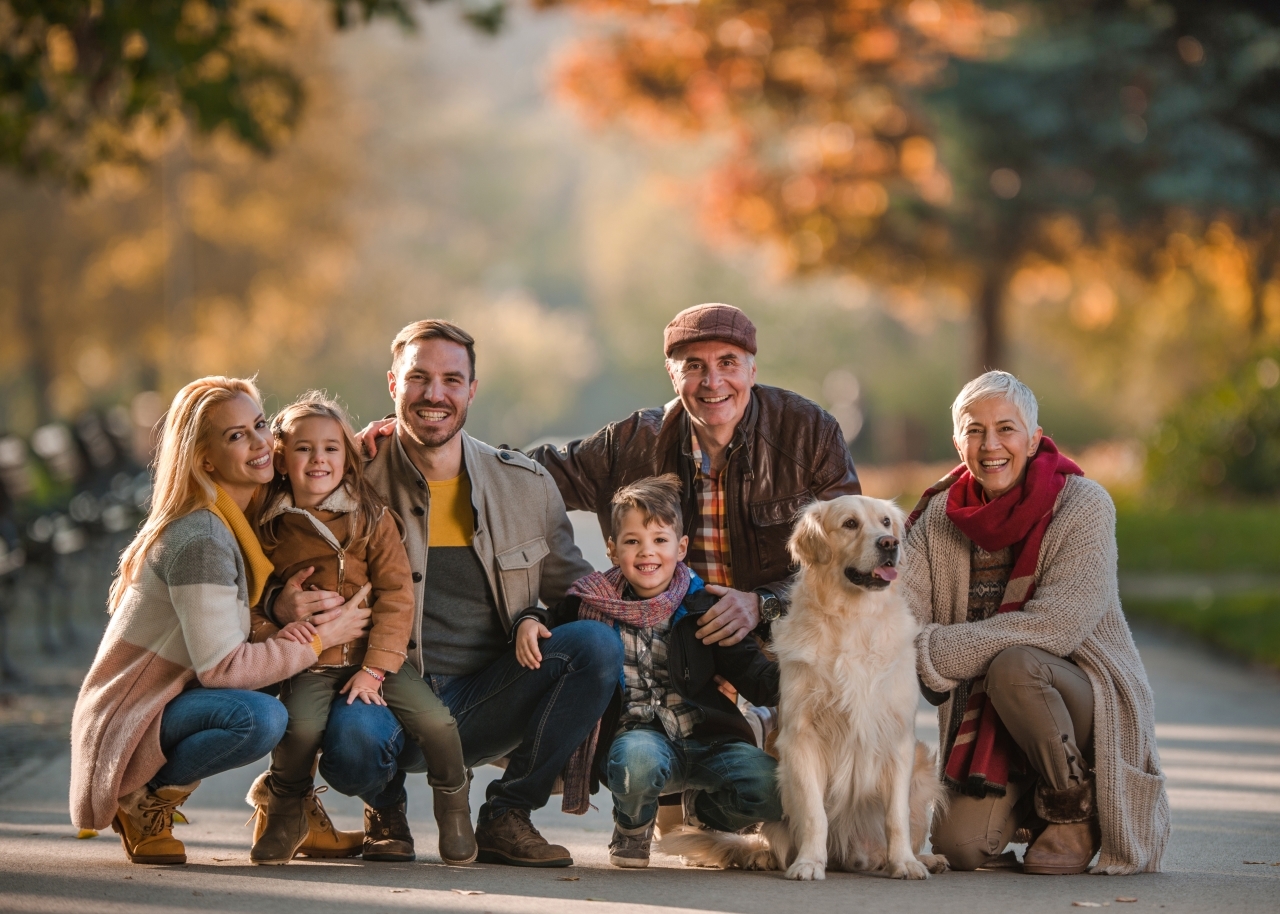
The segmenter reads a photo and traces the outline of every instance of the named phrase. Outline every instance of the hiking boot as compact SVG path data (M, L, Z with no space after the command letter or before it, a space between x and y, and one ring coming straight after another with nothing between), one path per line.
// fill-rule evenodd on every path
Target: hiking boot
M406 800L398 803L378 808L365 807L365 832L362 855L365 860L383 862L411 862L415 860L414 844L406 817Z
M302 795L282 796L273 791L269 776L263 783L266 802L255 817L261 821L261 831L255 826L256 838L250 851L250 862L256 865L285 865L292 859L308 835L309 823L303 808L303 799Z
M529 810L520 809L505 809L496 818L481 823L474 833L478 848L478 858L481 862L533 867L562 867L572 865L573 861L569 851L562 846L549 844L531 823Z
M656 821L652 820L645 825L635 828L625 828L616 823L609 847L610 861L615 866L626 868L643 868L648 866L650 858L650 848Z
M478 850L475 834L472 826L469 804L470 777L462 786L451 792L438 788L434 789L433 808L439 835L439 852L443 863L451 865L466 865L476 861Z
M197 781L188 785L161 787L151 791L145 786L120 799L117 813L112 822L112 827L120 836L126 854L131 862L142 864L186 864L186 857L184 844L172 835L174 811L187 799L201 782Z

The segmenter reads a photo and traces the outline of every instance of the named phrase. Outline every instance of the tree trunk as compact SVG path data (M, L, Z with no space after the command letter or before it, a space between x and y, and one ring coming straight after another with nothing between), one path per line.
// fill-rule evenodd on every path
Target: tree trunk
M978 374L995 369L1006 369L1005 332L1002 305L1005 283L1005 272L1003 268L992 264L985 269L977 303L976 318Z

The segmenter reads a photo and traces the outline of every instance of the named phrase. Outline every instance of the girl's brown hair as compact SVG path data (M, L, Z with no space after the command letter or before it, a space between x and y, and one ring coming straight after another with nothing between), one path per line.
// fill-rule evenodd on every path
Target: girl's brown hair
M375 530L384 508L383 503L364 477L363 457L345 410L323 392L314 390L307 392L278 412L272 419L271 426L277 454L284 449L287 437L301 420L315 417L332 419L340 426L344 445L344 471L341 483L360 506L350 522L344 549L362 549ZM285 475L277 471L267 489L264 506L274 505L285 492L292 494L290 482ZM278 543L278 517L262 526L262 538L266 545L273 546Z

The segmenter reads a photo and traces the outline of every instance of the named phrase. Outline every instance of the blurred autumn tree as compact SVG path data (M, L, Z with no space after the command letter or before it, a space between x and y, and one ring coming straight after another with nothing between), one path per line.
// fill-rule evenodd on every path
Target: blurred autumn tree
M1250 315L1242 336L1261 331L1277 241L1273 208L1280 195L1280 110L1277 12L1266 3L1037 2L981 5L967 0L824 0L753 3L731 0L657 6L642 0L541 0L600 14L601 28L566 54L559 68L559 88L587 117L598 122L624 121L643 135L717 136L727 150L708 178L703 213L713 234L766 244L780 273L847 270L885 286L895 312L909 322L922 310L968 300L978 325L980 366L1006 365L1006 306L1019 268L1054 266L1052 295L1040 296L1032 273L1022 274L1021 297L1068 302L1078 330L1108 328L1122 297L1103 274L1126 273L1130 289L1168 282L1170 270L1197 259L1186 252L1222 249L1225 236L1245 268Z
M75 195L53 182L28 182L11 175L0 180L0 245L11 254L0 261L0 427L30 429L34 423L76 416L84 407L144 390L171 390L198 374L261 374L267 385L294 388L315 383L314 372L301 370L342 328L335 300L352 260L342 202L359 173L349 110L324 50L332 32L322 9L311 0L273 0L271 11L293 36L280 61L316 98L307 120L279 154L263 161L232 132L219 131L201 142L181 122L145 147L147 170L96 162L92 186Z
M297 126L305 98L304 81L297 66L286 58L297 37L292 23L273 0L0 0L0 166L31 175L54 177L85 188L98 164L146 163L156 136L180 121L207 135L221 129L257 152L273 151ZM310 0L326 9L337 28L387 17L410 29L415 25L410 0ZM501 25L505 4L476 0L462 4L463 17L490 33Z

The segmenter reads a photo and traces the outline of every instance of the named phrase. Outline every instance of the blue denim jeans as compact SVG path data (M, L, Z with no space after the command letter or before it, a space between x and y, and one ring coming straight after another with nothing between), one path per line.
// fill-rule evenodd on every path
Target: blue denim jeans
M697 790L693 811L704 824L721 831L736 831L759 822L781 820L782 811L776 776L777 761L760 749L731 737L671 740L663 731L644 727L619 733L610 747L604 779L614 798L614 819L622 828L637 828L655 819L660 794L689 789Z
M512 648L487 668L469 675L426 677L456 721L465 762L469 768L508 756L509 762L503 777L489 784L480 818L487 821L508 808L531 810L544 806L567 759L591 731L609 703L621 676L622 652L619 637L608 627L595 621L577 621L554 628L551 637L541 642L542 662L538 671L519 666ZM319 772L336 791L359 797L375 809L404 801L406 773L427 771L421 751L386 708L357 702L347 705L344 696L333 703L324 737Z
M287 711L277 698L258 692L235 689L212 689L197 687L184 692L169 702L161 713L160 744L167 761L148 785L153 788L182 785L251 763L266 756L282 738L288 722Z

